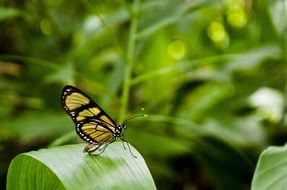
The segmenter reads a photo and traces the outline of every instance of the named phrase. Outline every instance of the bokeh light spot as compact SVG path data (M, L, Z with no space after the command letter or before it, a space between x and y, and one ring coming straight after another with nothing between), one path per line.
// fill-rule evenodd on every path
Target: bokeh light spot
M209 25L207 33L210 38L218 48L224 49L225 48L229 45L229 37L225 30L225 29L221 23L213 21L210 25Z
M53 31L52 32L52 27L48 19L42 19L40 22L40 28L43 34L44 33L46 35L51 35Z
M185 56L186 50L185 44L180 40L176 40L174 41L169 44L168 45L167 49L168 48L167 52L168 50L168 55L174 59L176 60L180 60L181 59Z
M245 12L243 11L245 10L239 9L234 9L236 10L232 10L228 12L227 19L230 24L235 27L240 28L244 26L247 22L247 17Z

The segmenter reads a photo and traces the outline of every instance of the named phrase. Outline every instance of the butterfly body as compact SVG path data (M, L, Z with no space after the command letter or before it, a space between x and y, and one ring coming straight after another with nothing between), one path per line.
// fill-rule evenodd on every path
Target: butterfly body
M61 102L63 107L68 114L72 119L75 124L76 132L80 137L80 138L89 143L85 148L84 151L90 153L99 149L103 144L107 145L119 138L125 141L122 137L124 131L127 127L125 123L119 124L117 125L107 113L99 106L87 95L78 88L68 85L63 88L61 99Z

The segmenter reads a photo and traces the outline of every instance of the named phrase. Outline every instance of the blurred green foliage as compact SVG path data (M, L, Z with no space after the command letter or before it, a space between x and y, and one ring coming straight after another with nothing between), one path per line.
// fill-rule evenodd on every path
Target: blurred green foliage
M140 113L142 107L149 118L130 121L125 138L141 152L150 168L158 189L249 189L252 177L259 154L263 149L272 144L280 145L285 143L287 136L285 116L286 98L285 70L287 58L286 5L286 1L256 0L141 0L128 1L120 0L101 1L96 0L66 1L62 0L32 1L15 1L5 0L0 3L0 97L0 135L1 187L5 187L6 174L9 163L18 153L54 145L78 142L73 123L61 107L60 94L62 87L67 84L73 84L85 91L117 121L135 113Z

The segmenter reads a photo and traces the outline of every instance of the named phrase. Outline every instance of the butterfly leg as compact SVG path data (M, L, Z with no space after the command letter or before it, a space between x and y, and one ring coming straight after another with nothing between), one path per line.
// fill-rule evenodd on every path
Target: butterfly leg
M124 134L121 134L123 135L119 138L122 139L122 145L125 150L126 150L125 144L124 143L126 142L128 144L126 140L124 140Z
M123 140L122 139L122 144L124 149L126 150L126 148L124 142L127 142Z
M105 143L104 146L100 147L98 150L98 151L102 151L105 150L108 145L108 143Z
M123 143L123 147L124 146L124 142L127 144L129 151L134 158L137 158L137 156L135 156L132 152L129 144L126 140L121 137L120 139L121 139ZM124 148L125 148L126 147L124 147Z
M107 143L106 142L103 148L101 148L97 149L101 152L96 155L98 155L102 154L104 152L108 145L109 145L114 142L115 142L115 139L113 139L113 140Z

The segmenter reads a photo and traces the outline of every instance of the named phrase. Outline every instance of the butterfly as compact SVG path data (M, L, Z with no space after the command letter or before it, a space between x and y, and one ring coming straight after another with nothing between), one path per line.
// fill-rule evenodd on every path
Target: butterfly
M117 125L109 115L98 105L86 94L79 89L70 85L68 85L63 88L61 96L61 102L63 107L67 113L72 119L75 125L76 132L80 138L88 143L82 152L87 152L90 154L97 150L102 150L100 154L105 150L107 146L113 142L119 137L122 141L125 149L124 142L126 142L132 156L136 157L131 151L128 143L123 137L124 131L127 127L126 122L127 120L121 124ZM103 148L99 148L103 146Z

